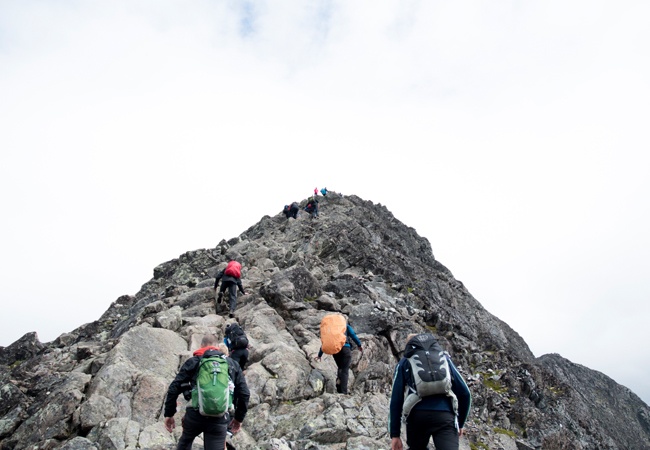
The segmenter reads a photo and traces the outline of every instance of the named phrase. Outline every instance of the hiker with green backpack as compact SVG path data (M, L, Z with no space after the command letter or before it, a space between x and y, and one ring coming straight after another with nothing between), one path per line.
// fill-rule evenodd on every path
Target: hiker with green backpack
M185 362L169 387L164 405L164 423L167 430L171 433L175 427L175 416L177 409L177 398L182 393L185 399L189 401L182 422L183 431L178 443L177 450L190 450L195 437L203 432L204 450L223 450L226 444L227 432L234 434L239 432L247 411L250 394L245 378L240 367L218 347L221 345L215 335L208 334L203 337L201 348L195 351L192 357Z
M389 410L388 426L391 439L391 450L402 450L401 423L406 421L406 440L409 450L426 450L431 437L437 450L459 450L459 438L463 433L463 428L471 407L471 394L464 380L454 365L448 353L443 350L435 337L429 333L409 335L403 356L396 367L394 375Z

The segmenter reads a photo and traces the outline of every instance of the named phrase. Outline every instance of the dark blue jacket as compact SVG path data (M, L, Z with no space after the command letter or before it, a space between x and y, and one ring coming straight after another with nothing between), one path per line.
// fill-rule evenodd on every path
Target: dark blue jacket
M405 389L407 385L415 389L413 377L410 371L410 364L406 358L402 358L395 369L390 404L388 424L390 437L400 437L401 420L402 412L405 396ZM452 391L456 395L458 402L457 420L459 428L463 428L471 407L471 394L464 380L454 365L449 357L445 355L447 359L451 373L452 387ZM454 412L452 404L452 400L449 396L442 394L425 397L418 403L413 408L411 412L419 410L426 410L447 411Z

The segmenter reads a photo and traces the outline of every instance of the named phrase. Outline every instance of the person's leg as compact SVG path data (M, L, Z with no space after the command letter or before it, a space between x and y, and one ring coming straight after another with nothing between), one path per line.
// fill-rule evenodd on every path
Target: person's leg
M234 313L236 308L237 292L237 287L236 283L232 282L234 283L230 283L228 287L229 291L229 301L230 313L232 314Z
M406 442L409 450L427 450L429 441L431 436L430 424L428 420L429 416L428 415L429 411L412 410L407 419L406 426Z
M183 430L177 446L177 450L190 450L196 436L203 432L200 419L196 417L199 413L192 409L188 408L182 420L182 426Z
M230 356L233 360L237 361L243 371L244 370L248 360L249 352L247 349L243 348L244 349L238 349L232 350Z
M242 360L242 356L245 350L246 349L232 349L230 353L230 357L239 364L243 371Z
M449 411L437 411L413 410L407 420L407 443L410 449L415 450L422 449L426 449L430 438L432 436L436 450L459 450L459 440L458 433L455 427L455 415Z
M227 423L225 420L205 417L203 426L204 450L223 450L226 446L226 441Z
M455 415L451 412L447 411L431 411L432 417L433 430L432 435L436 450L459 450L459 440L458 431L456 427Z
M348 388L349 370L351 362L351 350L349 346L344 346L341 351L334 355L334 358L338 368L337 375L338 380L340 386L337 387L337 391L344 394L348 394Z

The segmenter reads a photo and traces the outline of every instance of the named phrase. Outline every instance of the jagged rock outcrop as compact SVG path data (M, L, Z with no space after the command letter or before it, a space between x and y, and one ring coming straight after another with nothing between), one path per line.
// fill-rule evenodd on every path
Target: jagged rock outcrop
M384 207L354 196L343 198L331 192L322 202L319 220L301 214L297 220L267 216L236 238L221 241L215 248L190 251L155 268L153 278L136 294L119 297L99 319L43 345L32 332L0 352L0 450L43 449L172 449L180 431L169 434L162 425L162 407L166 389L181 363L196 349L203 334L210 331L221 336L228 320L226 310L216 312L212 288L215 275L231 256L243 263L243 281L248 294L239 298L236 320L245 327L251 343L250 364L245 374L251 391L250 409L242 431L232 440L237 449L389 449L386 423L391 377L408 333L428 330L436 333L467 381L474 398L461 449L650 449L650 409L636 395L602 374L550 354L536 359L522 338L506 324L485 310L435 257L427 240L400 222ZM313 358L320 346L318 332L320 319L328 310L345 312L364 344L364 355L354 351L349 396L335 394L335 364L330 356L317 363Z

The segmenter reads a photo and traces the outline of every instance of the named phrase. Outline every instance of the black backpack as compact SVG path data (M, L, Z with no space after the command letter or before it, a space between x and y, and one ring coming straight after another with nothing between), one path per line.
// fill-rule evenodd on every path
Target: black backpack
M226 337L229 343L232 350L243 349L247 348L249 344L248 339L243 329L238 324L234 323L227 326L226 331Z

